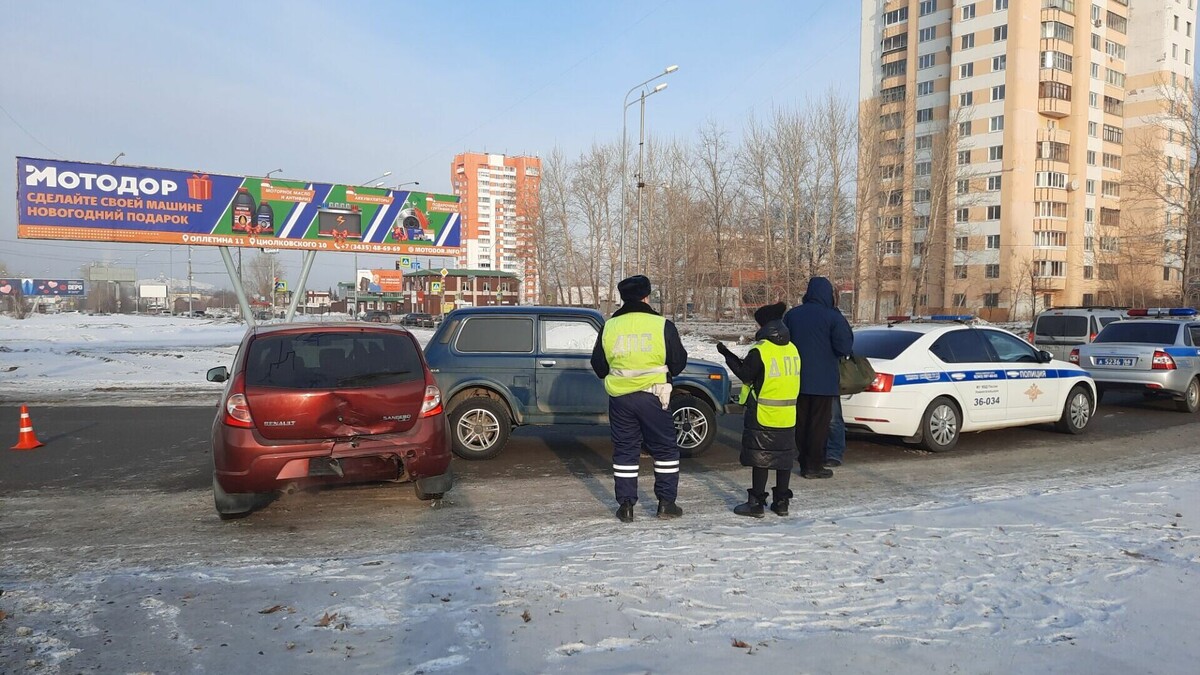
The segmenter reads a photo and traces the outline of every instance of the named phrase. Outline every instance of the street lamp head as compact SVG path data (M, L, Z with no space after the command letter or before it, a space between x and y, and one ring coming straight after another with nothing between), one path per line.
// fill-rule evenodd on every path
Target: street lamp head
M282 172L282 168L277 168L277 169L269 171L265 176L266 179L269 179L273 173Z
M120 152L114 159L110 161L109 165L114 165L116 164L118 160L125 156L125 152Z
M665 69L664 74L669 74L674 72L678 70L679 66L677 65L670 65Z
M665 83L661 83L654 88L653 92L658 92L663 90L667 88L669 86Z

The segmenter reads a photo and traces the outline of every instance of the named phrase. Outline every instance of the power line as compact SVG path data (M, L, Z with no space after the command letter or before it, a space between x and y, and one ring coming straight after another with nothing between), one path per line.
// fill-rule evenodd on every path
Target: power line
M30 132L13 117L13 115L2 105L0 105L0 109L11 122L26 135L44 149L51 153L56 158L61 159L61 155L57 152L47 146Z

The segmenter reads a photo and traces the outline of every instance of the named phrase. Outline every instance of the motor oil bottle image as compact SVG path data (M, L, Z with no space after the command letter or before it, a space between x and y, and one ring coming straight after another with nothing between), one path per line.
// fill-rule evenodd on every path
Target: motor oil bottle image
M247 188L240 187L233 201L232 212L232 231L250 233L254 225L255 213L255 203Z
M267 201L263 201L258 207L256 211L255 224L255 232L261 235L268 236L274 236L274 214L273 209Z

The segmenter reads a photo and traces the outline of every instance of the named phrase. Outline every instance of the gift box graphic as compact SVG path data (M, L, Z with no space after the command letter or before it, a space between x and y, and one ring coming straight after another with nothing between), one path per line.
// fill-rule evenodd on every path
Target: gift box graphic
M191 199L200 200L209 200L212 196L212 182L207 174L203 175L194 174L187 180L188 194Z

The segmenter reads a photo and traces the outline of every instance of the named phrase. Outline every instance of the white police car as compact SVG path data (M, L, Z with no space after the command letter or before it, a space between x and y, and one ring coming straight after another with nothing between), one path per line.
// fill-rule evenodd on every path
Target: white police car
M937 453L953 449L961 433L1055 421L1060 431L1075 434L1084 432L1095 410L1096 388L1089 374L1078 366L1057 360L1003 329L972 325L970 316L940 315L925 317L889 317L889 324L854 331L854 353L869 358L878 376L867 391L842 399L843 415L847 428L900 437Z
M1176 407L1181 412L1194 413L1200 409L1200 321L1194 308L1129 309L1129 318L1106 325L1091 343L1071 350L1069 359L1087 370L1095 380L1100 394L1107 390L1120 389L1140 390L1150 396L1168 396L1174 399Z

